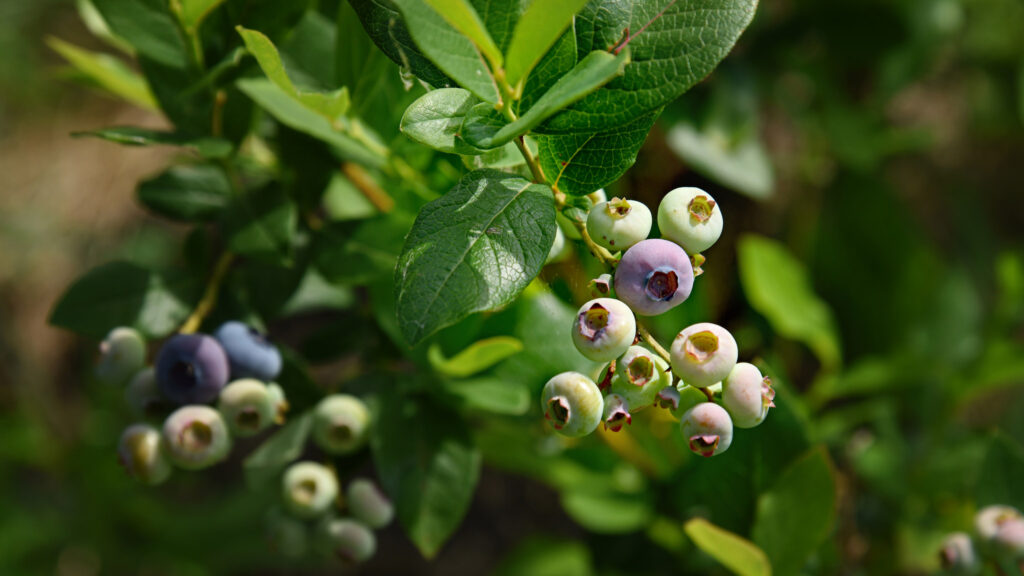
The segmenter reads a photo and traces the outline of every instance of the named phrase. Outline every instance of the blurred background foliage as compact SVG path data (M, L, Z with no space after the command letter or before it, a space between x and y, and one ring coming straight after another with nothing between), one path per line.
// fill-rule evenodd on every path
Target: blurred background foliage
M675 185L704 186L720 201L728 224L690 301L652 323L663 340L690 321L713 320L732 329L744 350L776 380L779 408L755 431L741 431L726 455L698 462L656 414L642 413L627 431L566 447L543 432L534 405L543 381L572 354L565 318L572 311L538 286L507 311L466 321L436 339L447 356L483 336L510 334L528 347L487 377L529 383L501 405L529 404L525 417L494 417L485 407L471 423L486 466L466 521L432 564L422 559L396 526L382 534L377 558L356 572L370 574L638 574L721 573L723 567L695 548L682 522L697 515L756 541L774 562L776 574L928 574L938 570L936 551L945 532L968 528L974 508L991 502L1024 506L1024 177L1024 5L1018 0L785 0L764 3L734 52L710 78L665 110L631 171L608 192L642 199L651 206ZM173 157L168 150L119 148L67 134L114 124L166 125L157 113L64 81L71 73L49 36L116 56L117 48L90 35L78 14L89 5L61 0L5 0L0 6L0 152L0 470L0 574L327 574L327 567L278 558L264 547L260 528L269 498L247 492L237 458L205 475L180 474L157 490L137 486L118 469L113 448L123 425L119 393L91 381L92 344L46 326L46 315L65 286L92 265L118 258L149 265L177 263L186 228L150 217L136 205L132 189ZM360 362L331 348L351 326L335 318L307 314L273 324L274 332L309 357L318 384L330 388ZM543 273L555 294L579 302L596 267L582 252ZM378 131L393 140L408 96L386 90L367 113ZM796 551L778 540L796 531L811 532L809 549ZM563 348L529 346L564 331ZM332 22L338 3L321 2L317 8ZM388 82L400 86L398 68Z

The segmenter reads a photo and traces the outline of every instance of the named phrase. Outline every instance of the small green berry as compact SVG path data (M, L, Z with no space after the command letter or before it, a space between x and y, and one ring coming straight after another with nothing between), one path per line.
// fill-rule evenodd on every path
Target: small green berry
M163 426L163 436L171 461L181 468L194 470L209 467L225 459L230 451L232 443L227 427L220 413L210 407L201 405L190 405L179 408L166 419Z
M680 245L691 255L697 254L711 247L721 235L723 224L721 209L710 195L698 188L691 187L675 188L664 196L659 206L657 220L662 236Z
M563 372L550 379L545 385L542 395L542 407L545 417L560 434L571 437L583 436L592 433L600 423L603 417L604 401L600 389L591 379L577 372Z
M586 224L587 230L593 241L599 245L613 252L625 250L648 237L652 224L652 218L650 210L642 203L638 201L615 198L610 201L595 204L589 211Z
M124 392L125 401L132 413L138 417L147 417L158 411L160 407L169 403L162 396L157 382L154 368L149 367L141 370L132 377Z
M291 465L285 471L282 481L282 496L286 510L297 518L307 520L319 517L326 513L334 506L339 494L339 485L334 472L325 466L312 461L302 461Z
M556 231L553 243L545 260L545 264L550 264L560 262L566 259L571 253L571 248L566 239L565 235L560 226L556 226Z
M682 434L693 452L706 457L720 454L727 450L731 444L733 433L733 426L729 414L720 406L711 402L703 402L687 411L681 418L680 425Z
M572 338L576 348L586 357L597 362L608 362L622 355L634 341L636 333L635 317L629 307L621 301L609 298L598 298L585 303L579 310L573 324Z
M618 432L624 426L631 423L631 415L629 411L629 406L625 399L621 395L612 393L604 398L603 422L605 429L614 432Z
M267 386L260 381L253 379L242 379L231 382L221 392L218 403L218 409L224 418L231 433L236 437L246 437L255 435L271 426L274 422L277 412L277 408Z
M119 327L112 330L99 345L100 356L96 368L96 375L101 381L111 384L120 384L126 381L145 366L146 342L142 334L133 328L127 327Z
M664 359L644 347L633 345L616 362L616 370L615 375L611 382L611 392L621 395L633 410L652 405L657 399L660 392L671 385L672 377L668 364Z
M735 425L740 428L752 428L764 421L770 408L775 406L773 401L775 393L771 386L770 379L763 377L757 367L748 363L742 362L736 364L728 376L722 383L722 404L730 414Z
M346 565L358 564L368 560L376 553L376 538L370 528L356 520L345 518L327 518L317 526L317 537L320 548Z
M974 576L980 572L981 564L970 537L966 533L958 532L948 535L944 540L938 556L943 569L949 574L959 576Z
M279 425L284 424L286 419L286 415L290 407L283 389L279 384L271 382L267 386L268 392L275 409L275 417L274 422Z
M382 529L392 521L394 514L394 507L390 501L372 481L364 478L356 478L349 483L346 491L348 508L353 518L362 522L374 529Z
M165 481L170 475L172 471L171 463L165 452L160 432L153 427L145 424L135 424L127 428L121 436L118 448L119 461L128 473L134 478L148 485L156 485Z
M323 398L315 409L312 436L319 447L330 454L339 455L348 454L360 449L367 439L370 422L370 413L363 401L354 396L343 394L335 394Z
M671 364L673 372L686 384L701 388L708 387L720 382L729 375L736 364L738 353L736 342L730 333L722 327L711 323L698 323L681 330L674 340L671 349Z

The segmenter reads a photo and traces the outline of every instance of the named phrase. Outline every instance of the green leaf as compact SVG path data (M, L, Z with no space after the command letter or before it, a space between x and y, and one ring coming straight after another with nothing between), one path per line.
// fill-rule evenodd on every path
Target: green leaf
M284 426L264 441L245 459L243 466L247 484L252 488L260 488L273 486L279 475L288 464L300 458L303 452L312 427L312 415L309 411L297 417L292 419Z
M473 107L467 115L462 128L462 137L471 145L485 149L495 148L530 130L555 113L597 89L622 72L624 66L629 60L629 50L623 50L618 56L602 51L595 51L589 54L568 73L556 82L532 107L513 122L506 124L504 118L487 102Z
M490 70L484 62L472 41L454 28L424 0L392 0L401 11L412 38L418 47L436 66L460 85L484 101L493 104L498 102L498 93Z
M137 192L140 202L148 208L161 215L169 218L184 221L204 221L216 218L228 204L231 193L231 185L224 171L216 166L204 164L174 166L154 178L145 180L140 183Z
M617 0L592 0L577 16L575 25L579 53L606 49L621 44L626 29L633 33L628 42L632 55L623 75L552 118L540 128L547 133L601 132L630 122L642 115L661 108L707 76L729 52L754 15L757 0L636 0L628 3Z
M735 534L716 526L701 518L694 518L686 523L684 527L685 532L696 546L715 559L735 574L742 576L770 576L772 572L769 562L763 551L749 541Z
M157 104L145 80L119 59L106 54L91 52L51 37L47 39L47 44L69 62L74 69L102 89L140 107L153 110L157 109Z
M424 0L440 14L457 30L472 41L477 48L488 60L493 69L499 69L503 63L502 53L497 47L473 6L466 0Z
M1024 476L1024 448L1003 433L997 433L992 436L983 464L978 472L975 497L978 507L995 504L1009 505L1019 509L1024 509L1024 494L1020 489L1020 481Z
M270 263L287 265L291 262L293 240L297 227L297 206L281 190L273 187L268 187L250 192L235 199L232 205L225 215L225 224L228 235L228 247L236 253L260 259Z
M327 118L303 105L267 79L242 79L237 82L239 89L275 118L283 124L327 143L343 158L372 167L382 167L385 162L385 153L368 147L348 134L343 128L330 122Z
M553 195L547 187L533 184L520 177L492 170L470 172L446 195L429 203L422 208L408 236L396 270L396 308L402 332L410 345L415 345L439 329L452 324L472 313L498 308L511 302L539 272L554 239L555 229Z
M533 68L572 22L575 15L589 0L562 0L558 2L547 2L543 0L533 0L516 25L507 53L505 67L507 83L514 86L527 77Z
M58 301L49 318L50 324L93 338L103 338L109 330L119 326L130 326L153 338L160 338L174 331L189 315L196 287L193 281L186 277L166 278L158 273L127 262L112 262L93 269L77 280Z
M203 20L216 8L226 0L179 0L180 4L179 19L185 29L195 34Z
M778 477L773 487L761 495L758 501L757 515L752 532L753 540L769 557L773 570L778 574L799 574L810 556L831 533L836 519L837 500L835 471L825 449L818 446L796 461Z
M451 358L444 357L439 344L435 344L428 350L428 359L435 370L445 376L453 378L464 378L485 371L505 359L523 350L523 343L518 339L508 336L497 336L475 342Z
M650 500L641 494L627 494L610 491L591 491L575 487L563 491L561 495L562 506L571 518L587 530L603 534L621 534L639 530L649 523L654 515Z
M563 192L575 195L586 195L617 181L633 164L661 110L657 110L615 130L596 134L534 135L539 143L539 158L546 178Z
M766 151L754 134L735 142L714 126L702 131L686 121L673 125L665 137L669 148L696 171L722 185L754 198L762 199L771 196L774 186L774 174L772 165Z
M135 48L139 54L159 63L173 68L184 69L188 64L187 48L166 0L93 0L93 4L100 13L112 32Z
M570 27L540 61L526 79L520 99L517 103L517 113L521 110L528 110L541 97L563 76L573 69L578 60L576 38L574 29Z
M227 157L232 151L233 147L230 142L222 138L206 137L195 138L181 133L151 130L145 128L129 126L117 126L108 128L89 131L73 132L72 137L94 137L129 146L139 146L168 145L189 148L205 158L218 159Z
M392 392L382 397L376 432L371 439L374 459L383 485L395 504L399 521L413 542L425 557L432 558L460 524L470 505L480 474L481 458L460 415L426 398L401 397Z
M804 265L798 260L778 241L754 235L746 235L739 241L738 254L740 279L745 293L752 307L766 317L776 331L783 336L806 343L828 370L838 367L841 357L838 333L829 306L814 293Z
M401 131L412 139L443 152L473 155L483 152L467 144L458 136L466 115L472 107L480 101L468 91L460 88L445 88L431 91L419 98L406 109L401 121Z
M393 62L411 71L414 75L432 86L441 87L451 86L451 80L428 59L416 46L401 13L392 0L349 0L350 5L356 13L369 37Z
M516 380L501 379L494 377L482 377L467 380L449 381L444 384L445 391L458 397L464 404L465 408L498 414L516 416L524 415L529 411L532 401L530 388L523 382Z
M527 536L525 541L521 543L501 561L496 571L496 576L591 576L596 573L593 568L589 548L582 542L560 540L535 536Z
M278 51L271 41L261 33L238 26L237 30L242 37L248 50L253 54L265 74L278 88L304 105L332 122L345 113L349 105L349 97L347 88L342 88L329 93L302 91L297 89L286 71Z

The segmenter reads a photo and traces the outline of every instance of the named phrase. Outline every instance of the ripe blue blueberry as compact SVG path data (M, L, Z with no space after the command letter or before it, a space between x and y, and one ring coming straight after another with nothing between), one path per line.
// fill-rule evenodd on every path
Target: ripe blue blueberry
M347 518L327 518L317 526L317 537L320 548L328 555L332 556L346 565L353 565L368 561L376 552L376 539L371 529L359 521Z
M225 420L232 435L236 437L246 437L255 435L271 426L274 422L277 415L277 407L267 386L259 380L251 379L234 380L222 390L218 403L218 409Z
M120 327L112 330L99 345L100 356L96 368L96 375L101 381L111 384L121 384L144 367L146 351L146 343L141 333L131 327Z
M313 439L321 449L331 454L340 455L351 453L361 448L367 439L370 422L370 413L363 401L354 396L343 394L335 394L323 398L315 408L312 433Z
M695 255L711 247L721 235L723 224L721 209L710 195L698 188L685 187L675 189L666 194L659 206L657 218L660 231L663 237L680 245L691 255Z
M600 423L603 417L604 401L600 389L591 379L577 372L563 372L550 379L545 385L542 395L542 407L545 417L560 434L571 437L583 436L592 433Z
M619 431L624 425L631 424L631 416L628 403L621 395L613 393L605 397L604 401L603 418L604 429L614 432Z
M172 471L171 462L165 452L160 432L153 427L145 424L135 424L127 428L122 434L119 442L118 453L120 463L132 477L148 485L156 485L165 481L170 475Z
M674 340L670 350L672 371L687 385L703 388L708 387L720 382L729 375L736 364L738 355L737 345L731 334L723 327L710 323L698 323L681 330Z
M291 465L286 470L282 479L282 496L286 510L295 517L306 520L317 518L325 514L334 507L339 495L339 487L337 479L332 470L318 463L310 461L302 461Z
M689 257L684 250L674 243L660 239L650 239L639 242L624 253L615 271L614 286L617 296L637 314L643 316L652 316L661 314L680 304L688 298L693 287L694 277L693 269Z
M281 371L282 359L278 348L268 340L267 336L254 328L238 321L229 321L221 325L216 331L214 335L223 347L229 359L232 379L253 378L267 382L276 378Z
M670 386L672 382L672 376L667 362L658 355L643 347L634 345L629 348L616 362L615 376L611 381L611 392L622 396L631 409L636 410L652 405L657 399L660 392Z
M181 468L195 470L211 466L225 459L230 451L232 443L227 427L219 412L207 406L198 405L180 407L165 420L162 432L165 445L172 462Z
M639 201L615 198L610 201L597 203L589 211L586 223L587 231L595 243L613 252L625 250L648 237L652 224L652 216L648 207Z
M608 362L623 354L634 341L636 333L636 323L632 310L621 301L609 298L599 298L587 302L580 308L574 321L572 335L575 346L586 357L597 362Z
M228 381L229 371L228 359L221 345L212 337L201 334L180 334L172 337L165 343L158 354L155 365L158 384L164 397L176 404L196 404L209 403L216 399L222 389Z
M124 392L125 401L134 415L138 417L145 417L150 416L159 411L162 406L167 403L160 392L157 382L154 368L150 367L142 369L132 377Z
M981 564L970 538L966 533L957 532L948 535L944 540L939 553L940 564L947 573L958 576L974 576L980 572Z
M727 450L731 443L733 434L733 425L729 414L720 406L711 402L703 402L687 411L682 417L680 423L682 435L687 441L692 452L707 457L719 454Z
M771 386L771 380L763 376L757 367L748 363L742 362L737 364L722 383L722 404L730 414L735 425L740 428L751 428L761 424L767 415L769 408L774 407L773 401L775 393Z
M382 529L392 521L394 514L394 507L390 501L372 481L364 478L358 478L353 480L348 484L346 492L348 509L353 518L362 522L373 529Z

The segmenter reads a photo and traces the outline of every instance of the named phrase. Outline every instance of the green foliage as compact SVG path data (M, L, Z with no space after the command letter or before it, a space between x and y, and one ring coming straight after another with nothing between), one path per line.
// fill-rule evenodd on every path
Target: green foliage
M703 519L697 518L687 522L684 527L685 533L700 549L713 557L739 576L770 576L773 572L764 552L747 540L714 525Z

